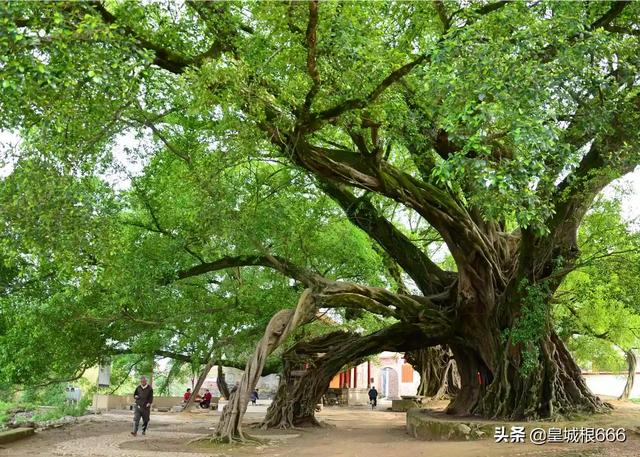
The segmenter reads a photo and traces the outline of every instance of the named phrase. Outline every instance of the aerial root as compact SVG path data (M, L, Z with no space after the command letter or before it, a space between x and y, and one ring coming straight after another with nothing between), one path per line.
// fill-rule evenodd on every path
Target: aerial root
M226 435L223 436L209 435L202 437L195 438L187 442L190 445L200 443L222 444L243 445L258 445L265 444L267 441L250 435L248 435L244 434L234 436Z

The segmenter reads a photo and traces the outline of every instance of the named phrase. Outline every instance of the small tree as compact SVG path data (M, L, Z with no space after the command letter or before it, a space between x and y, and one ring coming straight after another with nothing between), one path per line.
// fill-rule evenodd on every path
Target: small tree
M581 361L592 361L597 358L609 367L617 365L610 359L619 360L623 355L627 366L627 381L619 399L627 399L633 386L636 368L636 357L634 352L640 345L640 289L637 280L640 269L640 237L631 231L631 225L620 217L620 202L601 200L596 207L587 217L581 229L579 240L584 259L579 269L569 275L556 294L558 305L556 312L561 333L567 338Z

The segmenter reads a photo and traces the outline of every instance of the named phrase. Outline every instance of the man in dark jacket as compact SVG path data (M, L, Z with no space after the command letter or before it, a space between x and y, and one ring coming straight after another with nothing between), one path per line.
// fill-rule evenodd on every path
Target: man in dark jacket
M136 437L139 426L140 418L143 420L142 431L142 435L145 435L149 421L151 405L153 401L153 388L148 384L145 376L141 376L140 381L140 385L135 388L134 397L135 402L134 407L134 419L132 435Z
M377 406L377 402L378 392L375 387L376 386L372 386L368 393L370 401L372 405L372 407L376 407Z
M258 399L259 399L258 390L259 389L254 389L250 397L251 404L255 406Z

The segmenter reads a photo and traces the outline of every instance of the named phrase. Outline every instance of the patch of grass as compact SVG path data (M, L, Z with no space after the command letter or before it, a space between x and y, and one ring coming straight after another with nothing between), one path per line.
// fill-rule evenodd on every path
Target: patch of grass
M629 400L631 401L631 402L640 404L640 398L634 398Z
M77 417L85 414L90 401L89 398L76 405L63 404L59 404L49 409L38 411L38 407L34 405L20 406L27 411L36 411L32 416L20 416L16 417L15 422L19 424L29 422L40 423L60 419L63 417L70 416ZM9 420L10 416L7 414L5 421ZM9 408L17 406L9 404Z
M38 423L59 419L66 416L78 417L84 415L90 402L90 399L82 399L79 404L75 405L64 404L58 405L53 408L52 409L36 413L31 419L33 422Z
M14 401L0 401L0 428L4 428L9 421L14 421L19 424L31 422L40 423L59 419L66 416L81 416L85 414L92 401L92 394L97 388L80 382L84 394L77 405L66 404L65 383L53 384L42 388L30 387L21 390L19 395L12 395ZM17 410L22 412L14 417L12 410ZM3 396L4 399L10 396Z

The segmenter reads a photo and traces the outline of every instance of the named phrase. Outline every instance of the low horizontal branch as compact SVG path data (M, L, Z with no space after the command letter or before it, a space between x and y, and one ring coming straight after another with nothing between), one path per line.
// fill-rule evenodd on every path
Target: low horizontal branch
M224 257L212 262L204 262L180 271L176 275L177 279L182 279L202 275L211 272L235 267L260 266L270 268L278 271L284 275L299 281L308 287L314 285L323 280L322 277L299 266L294 264L288 260L278 256L266 255L247 255L243 256L234 256Z

